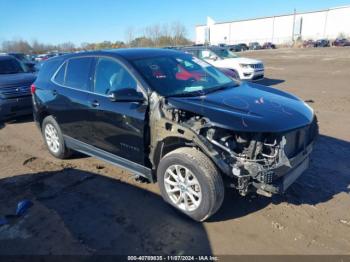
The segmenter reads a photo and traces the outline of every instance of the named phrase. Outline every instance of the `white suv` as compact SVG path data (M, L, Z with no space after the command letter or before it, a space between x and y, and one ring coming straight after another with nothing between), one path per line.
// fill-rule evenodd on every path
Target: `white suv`
M209 63L218 68L224 68L229 69L235 71L241 80L256 80L264 78L264 67L263 62L259 60L241 57L225 48L216 47L210 46L211 47L199 46L192 47L187 47L181 48L181 50L190 53L199 58L204 60Z

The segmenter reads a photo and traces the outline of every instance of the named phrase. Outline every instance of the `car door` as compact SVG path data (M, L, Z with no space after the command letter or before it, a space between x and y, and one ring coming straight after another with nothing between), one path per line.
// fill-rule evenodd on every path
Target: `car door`
M123 89L131 88L142 93L140 85L136 79L122 63L121 61L108 57L98 57L96 63L95 68L93 93L89 95L89 100L92 106L90 114L91 116L91 127L92 131L91 144L98 148L123 158L140 164L144 164L145 155L144 152L145 145L144 140L145 134L145 120L147 107L147 103L133 102L115 102L111 101L110 94Z
M89 142L91 133L88 114L90 107L88 94L91 90L93 63L94 65L95 57L74 57L64 62L52 79L54 84L52 91L55 98L50 104L49 106L52 113L55 117L64 135L65 135L83 142Z

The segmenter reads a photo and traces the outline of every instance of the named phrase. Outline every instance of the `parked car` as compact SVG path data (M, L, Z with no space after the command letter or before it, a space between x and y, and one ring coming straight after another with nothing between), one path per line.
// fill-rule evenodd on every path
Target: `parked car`
M26 55L28 56L28 60L32 62L35 62L35 58L38 56L36 54L32 54L30 55Z
M333 41L332 45L335 46L343 46L341 47L346 46L350 46L350 40L343 38L339 39L335 39L337 40Z
M29 71L31 71L35 70L35 62L29 60L27 55L23 53L15 52L11 53L7 53L12 56L13 56L19 60L23 63L25 64L25 66L29 68Z
M94 156L126 169L152 182L158 182L161 194L165 201L198 222L205 220L219 210L224 198L225 186L236 189L242 196L253 191L265 196L283 192L308 168L309 158L317 131L317 123L312 109L297 97L277 89L245 82L234 81L209 64L189 54L168 49L117 49L56 57L45 62L32 87L35 119L50 153L57 158L68 158L72 150Z
M26 54L17 52L10 52L6 54L13 56L19 60L23 62L26 61L28 61Z
M262 49L262 46L257 42L253 42L249 43L249 49L252 50L257 50Z
M316 41L314 46L317 47L329 47L330 45L330 41L326 39L321 39Z
M47 55L45 54L40 54L36 56L35 59L36 62L40 62L48 59Z
M233 52L240 52L248 50L250 48L245 44L236 44L234 45L219 45L219 47L225 48Z
M240 80L258 80L264 78L264 66L262 61L249 58L240 57L226 48L221 48L216 46L212 46L204 47L206 46L198 47L199 46L193 47L186 47L178 48L183 51L190 53L195 56L199 58L204 60L210 64L218 68L224 68L229 69L233 71L238 75Z
M0 55L0 119L6 119L12 117L23 115L32 114L32 103L30 89L30 85L35 81L35 75L20 61L14 57L10 55Z
M37 56L36 55L35 61L38 62L44 61L48 59L56 56L55 54L51 53L49 54L41 54Z
M263 44L262 49L276 49L276 45L270 42L267 42Z
M314 41L310 39L311 40L305 40L303 43L303 47L306 48L315 47L315 41Z
M240 80L239 77L238 73L228 68L218 68L219 70L227 76L235 80Z
M226 45L224 46L218 46L224 48L225 48L233 52L239 52L241 51L241 47L237 45Z
M246 45L248 44L242 43L240 43L236 45L236 47L238 50L239 51L245 51L249 49L250 48Z

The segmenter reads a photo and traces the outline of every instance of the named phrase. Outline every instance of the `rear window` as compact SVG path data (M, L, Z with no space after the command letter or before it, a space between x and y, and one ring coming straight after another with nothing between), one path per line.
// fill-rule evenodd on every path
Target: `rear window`
M49 81L49 80L62 62L61 58L60 60L55 60L47 61L43 62L42 66L40 66L40 69L38 73L37 80L40 81Z
M60 68L56 75L54 79L58 84L62 84L63 86L64 82L65 75L66 69L66 63L67 65L66 61Z
M13 58L8 58L10 59L2 59L0 62L0 74L13 74L26 72L23 66L20 62Z
M94 58L88 57L83 57L81 58L73 58L69 60L68 61L66 67L66 72L64 80L64 85L74 88L82 90L89 90L90 86L90 73Z

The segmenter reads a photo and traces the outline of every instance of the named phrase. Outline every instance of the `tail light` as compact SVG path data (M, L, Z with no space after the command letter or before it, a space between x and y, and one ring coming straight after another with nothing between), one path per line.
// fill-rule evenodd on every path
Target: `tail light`
M32 96L34 94L36 90L36 87L33 83L30 87L31 92Z

